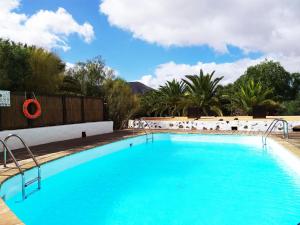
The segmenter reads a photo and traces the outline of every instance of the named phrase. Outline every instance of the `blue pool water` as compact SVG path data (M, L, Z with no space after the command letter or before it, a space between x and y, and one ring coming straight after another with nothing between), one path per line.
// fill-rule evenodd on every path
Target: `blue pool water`
M141 143L128 147L134 140L129 140L117 143L118 147L112 145L104 146L90 152L96 151L100 152L110 148L121 149L97 158L97 154L85 162L71 166L76 160L69 157L50 163L42 169L46 177L42 182L42 189L29 196L25 201L20 201L20 193L12 194L6 198L6 202L21 220L28 225L158 225L297 225L300 221L300 177L280 160L272 150L262 149L258 139L253 137L192 135L165 134L156 136L153 143ZM51 175L48 171L70 164L69 168ZM83 159L87 153L83 152L75 157ZM146 137L141 137L135 140L140 141Z

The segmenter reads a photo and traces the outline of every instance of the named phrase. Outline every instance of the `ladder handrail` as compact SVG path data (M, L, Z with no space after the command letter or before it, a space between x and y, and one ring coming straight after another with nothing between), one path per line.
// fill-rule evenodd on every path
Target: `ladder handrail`
M151 135L151 139L153 143L153 132L149 124L146 120L142 120L144 121L145 124L146 122L146 126L147 125ZM146 132L145 126L144 128L145 132Z
M149 139L151 139L152 139L153 142L153 134L153 133L149 124L147 121L140 118L138 119L134 119L133 122L133 135L136 128L137 129L136 127L135 129L135 122L137 121L139 122L138 127L139 130L140 128L143 129L143 130L146 135L146 137L147 143ZM151 132L149 133L147 130L147 129L145 129L144 123L148 126L148 130ZM148 137L149 134L151 134L151 137L150 138Z
M10 134L3 140L5 141L0 140L4 147L4 167L8 166L7 165L7 156L6 152L10 152L9 153L17 167L20 172L22 180L22 197L24 201L27 197L25 189L36 181L38 181L38 189L41 189L41 170L40 165L33 154L28 146L25 142L19 135L15 134ZM21 142L29 154L36 166L38 170L38 176L32 180L31 180L26 183L25 180L25 175L24 171L21 167L11 150L8 148L7 143L10 138L12 138L14 137L21 141Z
M276 126L278 122L282 122L283 123L283 127L284 137L288 137L288 130L288 126L285 126L289 124L288 123L286 120L282 119L274 119L270 125L269 125L268 129L264 132L263 136L265 136L265 137L269 135L275 127ZM284 129L286 129L287 127L287 130Z
M282 122L283 126L283 137L287 139L289 138L288 129L288 122L286 120L279 118L277 118L273 120L270 124L267 129L262 136L262 143L265 147L267 138L268 137L279 122Z
M14 137L20 140L23 145L27 151L30 155L30 156L33 160L36 166L39 167L40 167L40 165L33 154L30 149L25 142L19 135L15 134L9 134L4 140L5 144L7 144L8 140L13 137ZM6 163L6 158L4 159L5 161ZM4 155L6 155L5 153Z
M20 165L15 157L11 151L7 146L5 142L4 141L0 139L0 143L3 145L4 149L4 167L7 167L6 156L6 152L9 152L10 155L19 171L23 176L24 174L24 173Z

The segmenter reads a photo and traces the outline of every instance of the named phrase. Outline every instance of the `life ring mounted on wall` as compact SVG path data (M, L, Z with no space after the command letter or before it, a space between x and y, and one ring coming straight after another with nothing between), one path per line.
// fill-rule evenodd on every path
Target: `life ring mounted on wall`
M41 113L41 106L37 99L28 99L24 101L23 106L23 114L24 114L26 118L31 119L35 119L39 117L40 117ZM29 112L28 108L32 103L35 107L35 112L33 114Z

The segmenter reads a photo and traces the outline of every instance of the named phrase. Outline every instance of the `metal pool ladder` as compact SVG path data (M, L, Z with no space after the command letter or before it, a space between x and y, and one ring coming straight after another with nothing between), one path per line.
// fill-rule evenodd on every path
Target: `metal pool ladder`
M23 139L19 136L15 134L10 134L3 140L5 141L0 140L0 141L4 147L4 167L7 167L7 151L18 169L21 175L22 183L22 199L24 200L26 199L28 195L26 193L26 188L32 184L35 184L33 183L38 182L38 190L42 189L41 188L41 170L40 165L33 154L28 146ZM38 170L38 172L37 177L34 178L26 182L25 179L25 173L18 161L11 150L8 146L7 143L10 138L17 138L22 144L25 148L29 154L30 158L32 159L36 166Z
M135 119L133 122L133 135L135 131L135 129L143 129L144 132L146 136L146 141L147 143L150 139L153 142L154 139L152 130L151 129L149 123L145 120L139 119ZM136 128L135 126L135 122L138 122L138 127ZM145 127L145 123L148 128L147 130ZM147 131L148 129L149 131L149 132Z
M271 133L273 131L277 124L281 122L283 126L283 138L287 139L289 138L288 127L288 122L286 120L282 119L274 119L269 126L262 136L262 142L263 146L266 146L267 142L267 138Z

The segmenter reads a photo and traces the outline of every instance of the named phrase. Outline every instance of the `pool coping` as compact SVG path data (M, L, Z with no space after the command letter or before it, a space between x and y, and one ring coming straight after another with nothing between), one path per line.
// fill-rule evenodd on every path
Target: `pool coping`
M139 132L129 134L128 129L127 132L122 135L118 136L114 136L114 133L110 133L111 137L104 140L100 143L96 143L91 145L81 146L76 148L63 150L53 153L42 155L37 157L37 159L41 165L70 155L89 150L97 146L102 146L107 144L138 136L145 134L141 131L137 131ZM198 134L210 134L233 135L258 136L262 134L261 132L257 132L225 131L202 131L180 130L154 130L154 133L175 133ZM13 212L6 204L2 198L0 198L0 225L25 225ZM272 139L294 155L300 159L300 152L298 148L285 140L276 136L271 136ZM13 163L8 164L9 168L6 170L0 168L0 185L10 178L19 174L19 171L14 167ZM28 170L36 166L31 160L26 159L21 161L25 170Z

